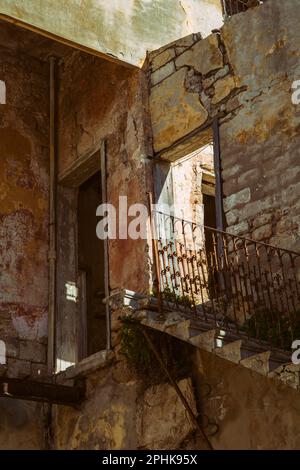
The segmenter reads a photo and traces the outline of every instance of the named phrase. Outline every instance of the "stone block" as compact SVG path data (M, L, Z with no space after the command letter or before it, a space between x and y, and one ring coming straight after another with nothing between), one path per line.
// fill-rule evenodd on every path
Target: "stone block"
M200 101L198 93L190 93L185 90L185 80L188 69L183 68L173 74L158 85L152 88L150 98L150 106L153 129L154 148L156 152L168 147L174 142L192 131L206 122L208 115L207 111L203 106Z
M236 85L235 78L231 76L226 76L226 77L217 81L214 86L215 89L213 98L212 99L212 104L216 104L218 103L227 97L236 87Z
M272 227L269 223L258 228L252 232L252 238L257 241L265 240L269 239L272 235Z
M245 367L250 369L260 374L265 376L269 374L269 367L270 351L266 351L266 352L261 353L251 356L240 361L240 365L241 364Z
M244 189L225 198L224 203L224 208L225 212L227 212L238 206L249 203L251 199L251 192L250 188L244 188Z
M151 63L151 68L153 72L165 65L167 63L171 61L175 56L175 52L174 48L169 48L164 51L157 56L154 57Z
M165 65L154 72L152 73L151 78L151 85L154 86L175 72L175 69L174 62L170 62Z
M273 214L271 213L264 213L258 216L253 220L253 224L254 228L260 227L269 223L272 221Z
M178 56L175 62L177 68L188 66L193 68L204 76L212 71L223 67L223 56L219 48L217 35L213 34L202 40L197 42L189 49L182 54Z

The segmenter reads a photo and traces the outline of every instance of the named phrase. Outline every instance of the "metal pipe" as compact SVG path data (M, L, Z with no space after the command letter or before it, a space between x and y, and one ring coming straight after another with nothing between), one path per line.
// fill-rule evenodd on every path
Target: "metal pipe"
M213 120L213 134L214 164L214 168L216 180L216 197L215 195L216 203L216 226L217 230L223 230L223 210L222 189L221 166L220 146L219 127L218 119Z
M47 353L48 370L49 374L53 374L55 366L55 341L56 311L56 179L57 175L56 160L56 128L55 123L56 101L55 73L56 71L56 59L52 56L50 59L50 127L49 138L50 153L49 176L49 251L48 255L49 267L49 288L48 311L48 355Z
M162 301L161 282L159 266L159 256L158 243L155 223L153 211L153 196L151 192L148 192L148 199L150 219L150 224L152 241L153 253L154 264L157 281L157 290L158 306L159 312L162 312Z
M107 180L106 157L106 145L104 139L101 144L100 153L101 180L102 204L107 203ZM110 294L109 279L109 245L107 237L104 241L104 266L105 288L105 297L107 300ZM105 305L106 315L106 349L111 351L111 328L110 307L107 301Z

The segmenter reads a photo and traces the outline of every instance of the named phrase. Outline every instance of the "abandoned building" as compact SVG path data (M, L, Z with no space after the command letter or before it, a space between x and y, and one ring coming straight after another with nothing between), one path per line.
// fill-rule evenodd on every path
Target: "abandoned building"
M300 8L298 0L114 0L66 1L0 0L0 449L300 449L300 364L292 359L293 343L300 339L300 107L292 101L293 85L300 77ZM96 236L97 208L105 202L118 209L121 197L126 197L128 207L141 203L150 210L145 238L116 237L101 240Z

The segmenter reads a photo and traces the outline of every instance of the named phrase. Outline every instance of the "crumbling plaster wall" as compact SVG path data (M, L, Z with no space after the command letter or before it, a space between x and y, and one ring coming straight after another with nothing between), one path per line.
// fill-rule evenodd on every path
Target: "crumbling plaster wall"
M145 60L147 50L153 50L176 39L200 30L204 36L210 34L211 30L222 25L222 15L221 0L121 0L108 2L104 0L69 0L65 4L58 0L44 0L40 2L33 0L0 0L0 16L4 15L14 22L18 21L29 27L41 31L45 34L87 49L96 54L105 55L113 60L115 59L134 66L142 67Z
M295 250L299 241L300 214L299 197L299 138L300 108L292 104L292 83L300 77L299 42L299 27L300 12L296 0L274 0L228 19L219 34L214 34L201 41L195 35L165 47L150 54L151 86L150 104L155 152L161 152L199 128L209 125L217 115L220 123L220 138L225 215L229 231L235 234L247 234L257 240L261 240Z
M54 407L53 411L52 432L54 437L53 448L59 450L125 450L148 449L176 449L180 444L193 430L193 426L188 417L186 411L173 388L168 384L164 383L151 386L145 389L144 384L126 364L123 360L116 362L110 367L106 367L89 376L87 380L87 392L84 404L76 409L68 407ZM178 382L181 390L187 398L193 409L195 409L194 390L190 379L183 379Z
M215 450L297 450L300 446L299 428L300 424L300 397L299 392L277 380L265 377L244 367L225 360L214 354L194 349L193 360L194 379L197 384L197 393L201 408L201 414L206 416L205 421L217 424L219 428L218 433L210 439ZM214 431L212 425L207 431Z
M119 209L119 196L127 196L129 206L135 203L147 204L147 191L151 190L151 165L147 157L152 153L150 120L147 115L148 107L147 85L144 73L137 70L130 70L116 64L76 52L60 69L59 111L59 173L62 174L82 157L101 144L102 139L106 140L107 182L107 201ZM149 288L149 261L147 240L118 239L109 241L110 286L111 290L123 288L147 292Z
M0 79L6 83L6 103L0 105L0 264L0 339L5 342L6 364L0 365L0 375L23 378L31 376L38 377L45 372L47 324L48 280L48 134L48 69L47 65L29 57L20 56L1 49L0 60ZM44 446L43 425L40 405L0 398L0 448L5 449L21 448L40 448Z
M7 364L10 370L9 374L27 376L45 362L46 351L48 287L48 152L48 66L28 57L21 57L1 51L0 69L1 77L6 83L7 91L6 104L1 105L0 150L1 154L0 177L1 184L0 205L1 234L0 241L1 264L0 293L0 338L6 342ZM32 362L36 363L31 367Z

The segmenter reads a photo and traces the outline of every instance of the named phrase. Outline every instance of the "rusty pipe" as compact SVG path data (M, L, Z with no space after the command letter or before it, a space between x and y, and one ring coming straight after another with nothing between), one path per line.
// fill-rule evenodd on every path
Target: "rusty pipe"
M50 98L49 105L50 109L49 130L49 148L50 152L49 159L49 250L48 254L49 272L48 312L48 339L47 360L48 370L49 374L53 374L55 369L55 346L56 308L56 211L56 183L57 179L56 134L55 116L56 110L56 86L55 82L56 62L56 58L52 57L50 59Z

